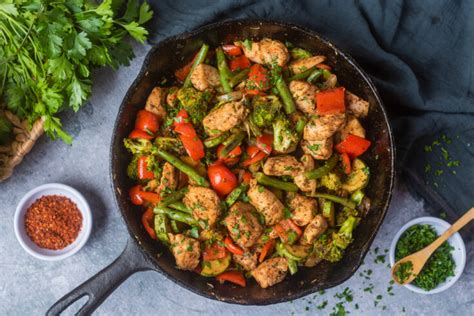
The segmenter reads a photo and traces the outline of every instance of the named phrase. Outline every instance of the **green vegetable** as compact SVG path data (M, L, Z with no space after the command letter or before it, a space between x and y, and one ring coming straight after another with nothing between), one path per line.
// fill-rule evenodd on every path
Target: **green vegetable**
M240 71L234 75L229 79L229 84L232 88L234 87L243 81L248 78L248 76L250 69L247 68Z
M137 180L138 180L138 162L139 156L135 155L128 165L127 168L127 175L130 179Z
M356 158L352 163L352 171L348 176L346 180L342 185L342 189L343 189L351 193L364 188L368 184L369 180L370 172L368 168L364 162L360 159Z
M400 263L397 270L395 271L395 275L400 282L401 283L403 284L412 274L413 269L413 265L411 261Z
M298 267L296 261L289 259L287 259L288 267L290 274L290 275L294 275L298 271Z
M355 217L359 217L360 215L358 210L357 209L353 209L346 207L343 208L343 209L337 212L336 219L336 224L337 226L341 226L347 218L351 216Z
M220 144L229 137L229 132L225 132L221 134L216 136L210 137L204 140L204 146L207 148L212 148L217 146Z
M275 82L275 85L283 102L283 104L284 110L286 114L290 114L296 111L296 106L294 102L293 98L289 91L288 87L281 74Z
M142 25L151 19L153 13L146 1L141 5L136 1L118 1L106 0L97 5L95 1L72 0L66 1L46 1L28 0L20 1L4 0L0 5L0 86L0 98L4 97L8 109L21 118L26 118L30 123L43 117L45 132L54 140L57 136L67 143L72 141L71 136L62 130L62 126L57 114L66 109L78 111L90 94L92 85L91 76L93 68L109 66L115 69L122 65L127 65L134 56L131 46L125 38L128 34L142 44L149 33Z
M241 100L243 97L243 93L240 91L234 91L218 96L217 99L218 101L224 103L228 102Z
M169 221L169 219L163 214L155 214L154 219L154 228L157 238L166 244L169 243L168 233L171 232Z
M313 83L323 74L323 70L319 69L315 69L317 70L313 70L311 73L307 78L307 82L311 83L311 84Z
M203 92L197 90L192 87L184 87L177 92L177 98L182 107L186 110L189 115L194 126L201 126L203 120L207 113L208 105L208 96Z
M324 199L319 199L322 200L322 208L321 206L322 212L322 216L326 218L330 227L334 227L336 222L335 221L335 209L334 204L332 201Z
M216 276L222 273L229 267L231 260L231 255L227 254L225 258L219 259L214 260L206 261L203 260L202 265L201 275L207 277L211 277Z
M296 245L284 244L284 249L287 253L291 255L292 259L297 261L301 261L307 258L311 253L313 249L312 245ZM287 258L289 258L288 255Z
M274 136L273 145L273 149L277 152L284 153L288 153L294 151L299 141L299 136L297 132L293 129L292 124L284 115L279 115L273 123L273 132Z
M273 177L267 176L260 172L255 173L255 178L259 184L269 186L286 191L294 192L298 192L298 188L294 183L290 182L283 181Z
M124 145L126 149L130 152L135 155L144 155L148 154L152 151L153 147L151 142L149 140L143 139L131 139L128 138L124 139Z
M227 157L233 149L234 149L241 144L245 137L245 133L243 132L239 132L234 134L233 134L226 139L223 143L224 147L222 149L220 153L220 157Z
M361 219L351 216L348 217L348 218L341 226L338 233L333 233L333 241L334 245L342 249L346 249L351 242L353 241L352 234L354 230L357 226L360 220Z
M187 207L183 202L175 202L168 205L169 207L177 210L188 214L192 214L192 210Z
M224 92L228 93L232 92L232 88L229 84L229 78L231 73L229 69L227 64L225 55L222 49L220 47L215 50L216 54L217 61L217 65L219 72L221 85L222 85Z
M323 193L316 193L312 195L313 197L322 198L332 201L352 209L354 209L356 208L356 204L352 201L346 198L341 197L334 195Z
M337 164L339 160L338 156L334 154L334 155L329 158L324 165L316 169L309 171L305 172L305 174L306 178L311 179L317 179L322 177L330 172L334 169Z
M192 86L191 77L193 72L197 66L205 61L209 48L208 44L203 44L195 59L190 71L183 84L183 88L188 88Z
M305 126L307 122L306 118L304 116L300 116L302 117L299 117L296 123L295 127L295 131L300 135L302 134Z
M163 207L169 206L171 204L181 200L184 197L188 190L187 188L183 188L178 191L173 192L168 195L167 197L160 201L158 205L162 206Z
M158 149L166 151L173 151L177 153L182 153L184 149L181 141L175 138L169 137L157 137L154 142L155 145Z
M296 47L296 48L291 49L290 52L292 59L298 60L301 59L312 57L312 54L309 52L301 48Z
M314 70L318 68L315 67L312 67L298 74L293 75L293 76L288 79L289 82L296 80L300 80L305 79L312 74Z
M359 189L351 194L351 200L352 200L359 206L362 202L363 198L365 197L365 193Z
M171 228L173 232L173 233L177 234L181 231L180 230L178 226L177 221L173 220L171 220L170 223Z
M0 116L0 146L9 144L12 139L13 133L12 135L13 130L13 126L10 121L6 118L2 116Z
M252 121L259 127L267 127L271 125L277 114L282 106L278 98L278 97L270 95L271 96L258 96L258 95L253 98L252 103L253 110L251 116Z
M228 207L231 207L239 198L241 194L247 190L248 186L246 183L241 183L235 188L231 191L226 198L225 202Z
M417 286L427 291L432 290L447 280L450 276L454 276L455 264L451 254L453 248L448 242L444 242L431 256L421 271L412 283ZM432 243L438 236L433 227L427 224L418 224L407 229L401 236L397 244L395 251L395 262L422 249Z
M325 187L329 190L334 191L336 191L340 189L342 184L340 178L336 173L330 172L325 175L321 177L321 179L320 184Z
M161 150L156 150L156 154L171 164L179 170L186 174L189 178L193 179L198 185L207 187L210 185L209 184L206 179L199 174L196 170L176 157L169 153Z
M166 207L163 207L159 205L157 205L153 210L155 214L160 214L165 215L169 218L177 221L182 222L191 226L195 226L199 224L198 223L196 219L195 219L190 215L182 212L176 211Z

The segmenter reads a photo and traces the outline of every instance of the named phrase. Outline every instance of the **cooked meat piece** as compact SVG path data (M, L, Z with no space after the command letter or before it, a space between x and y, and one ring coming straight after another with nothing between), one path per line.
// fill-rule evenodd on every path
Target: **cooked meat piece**
M345 95L346 107L347 105L348 110L354 114L357 118L363 118L367 116L369 111L369 102L366 101L360 98L354 94L346 90Z
M258 239L262 233L263 229L259 222L256 214L254 214L255 210L253 206L247 203L237 202L231 207L227 216L224 221L225 225L227 228L232 239L240 246L246 248L251 247Z
M333 141L332 137L325 140L319 141L309 141L303 140L301 143L302 148L305 153L311 155L314 159L321 160L325 160L329 159L332 155L333 151Z
M191 75L191 81L194 87L198 90L203 91L207 89L216 87L220 85L220 79L218 71L215 67L210 66L206 64L199 64L194 70Z
M163 192L168 189L169 190L174 190L177 188L178 182L178 174L176 168L168 162L164 162L163 168L161 176L160 183L156 190L157 193Z
M248 116L249 111L244 104L243 101L233 101L224 104L208 113L203 120L203 125L206 131L210 131L217 130L222 132L227 131L241 123Z
M166 89L164 88L159 87L155 87L150 94L147 99L145 107L145 110L149 111L155 114L162 120L165 118L167 113L164 104L165 103Z
M177 104L177 96L179 88L175 86L169 88L168 93L166 97L166 104L170 107L175 107Z
M308 114L315 114L316 110L315 95L318 90L315 86L305 81L294 80L289 83L289 89L293 97L295 102L298 109Z
M302 192L315 192L316 190L317 183L315 179L313 180L307 179L303 172L313 170L315 167L314 161L311 155L307 154L304 154L300 159L301 162L303 166L303 171L299 174L294 177L294 182Z
M292 216L291 218L296 225L301 226L305 226L312 220L314 216L317 212L317 203L315 199L301 195L296 193L289 195L289 206L292 211Z
M298 74L303 72L325 61L326 57L324 56L313 56L306 58L297 60L293 62L289 65L290 68L294 74Z
M220 205L220 201L218 195L212 189L203 187L195 186L189 186L188 191L185 195L183 199L184 204L193 211L194 218L207 221L209 226L213 226L216 222L218 218L221 213Z
M234 254L232 255L233 259L237 264L241 265L244 270L249 271L254 270L257 266L257 253L255 252L246 252L242 255L238 255Z
M264 216L266 225L269 226L275 225L277 223L283 218L284 214L284 206L278 198L269 190L262 186L257 184L255 180L250 181L250 188L247 194L249 198L251 204Z
M262 288L266 288L282 281L285 277L287 273L288 267L288 263L286 258L278 257L274 257L276 258L267 259L256 268L251 273L257 282Z
M365 138L366 133L365 130L359 121L355 116L349 115L347 121L345 125L340 131L340 133L341 139L345 139L348 135L348 134L352 134L360 137Z
M306 228L305 229L302 236L301 235L300 242L302 244L310 244L320 235L325 232L328 226L326 219L321 215L316 215L310 222Z
M262 64L266 64L271 65L272 63L276 63L280 66L284 66L288 62L289 58L289 54L287 48L282 42L266 38L258 42L252 42L249 50L244 44L240 42L236 42L235 44L243 49L244 54L247 58L256 63Z
M186 236L182 234L172 235L174 234L168 234L170 241L171 249L176 261L176 264L179 269L186 270L194 270L198 266L200 257L200 243L196 240L192 238Z
M346 120L346 114L336 114L332 115L314 116L306 125L303 132L303 139L311 141L319 141L324 140L332 136L337 131L342 128Z
M280 155L268 158L264 164L263 168L263 172L267 175L274 176L291 176L293 177L299 174L303 169L302 165L294 156L286 155Z

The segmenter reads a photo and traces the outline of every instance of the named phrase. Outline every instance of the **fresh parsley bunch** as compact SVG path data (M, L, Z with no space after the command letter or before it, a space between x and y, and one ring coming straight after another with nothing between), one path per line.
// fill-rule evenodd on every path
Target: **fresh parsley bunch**
M88 0L1 0L0 5L0 97L6 101L7 108L20 117L29 119L30 124L42 116L45 132L53 139L59 137L68 144L72 141L71 136L64 132L57 113L64 109L71 108L77 112L91 92L91 69L95 67L109 66L115 69L122 65L127 65L134 56L131 46L123 39L128 35L141 43L145 42L148 32L142 25L152 18L153 13L146 1L140 4L139 0L105 0L99 4Z

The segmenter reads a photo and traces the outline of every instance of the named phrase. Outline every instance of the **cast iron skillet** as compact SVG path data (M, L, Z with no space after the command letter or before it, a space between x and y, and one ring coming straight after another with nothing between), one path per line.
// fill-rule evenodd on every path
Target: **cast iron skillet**
M62 298L50 308L47 315L56 315L80 298L86 295L90 298L80 310L78 314L89 314L98 307L108 295L133 273L145 270L155 270L185 288L205 297L230 303L250 305L264 305L289 301L312 293L319 290L333 287L345 281L357 270L368 250L387 211L394 181L394 152L393 139L386 113L375 87L371 81L354 60L317 34L297 26L276 22L265 22L248 20L222 22L206 26L194 31L166 39L153 47L147 56L138 76L128 91L120 107L116 121L111 144L111 179L116 201L131 237L124 251L114 262L87 281ZM334 264L324 262L313 268L303 268L295 275L289 276L282 282L267 289L261 289L254 281L250 281L246 288L225 284L221 285L213 279L201 277L194 273L176 269L174 259L167 249L157 242L150 239L140 223L140 210L129 201L127 192L133 184L126 176L126 167L131 157L123 147L123 140L132 130L137 111L143 108L146 99L153 87L167 77L171 77L174 71L188 61L205 41L212 47L238 39L251 38L260 39L265 37L290 41L295 45L328 57L328 63L333 67L341 85L370 102L370 113L363 123L367 130L367 135L373 144L364 158L371 170L371 179L366 191L372 202L371 210L356 230L354 243L350 245L342 261Z

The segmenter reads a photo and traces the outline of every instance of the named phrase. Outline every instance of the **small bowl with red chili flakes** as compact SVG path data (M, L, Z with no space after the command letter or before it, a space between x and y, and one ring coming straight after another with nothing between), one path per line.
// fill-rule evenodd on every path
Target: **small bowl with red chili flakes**
M30 191L22 198L17 207L14 218L14 228L17 239L23 248L30 254L39 259L50 261L62 260L78 252L86 243L90 235L92 227L92 217L89 205L80 192L73 188L63 184L51 183L42 185Z

